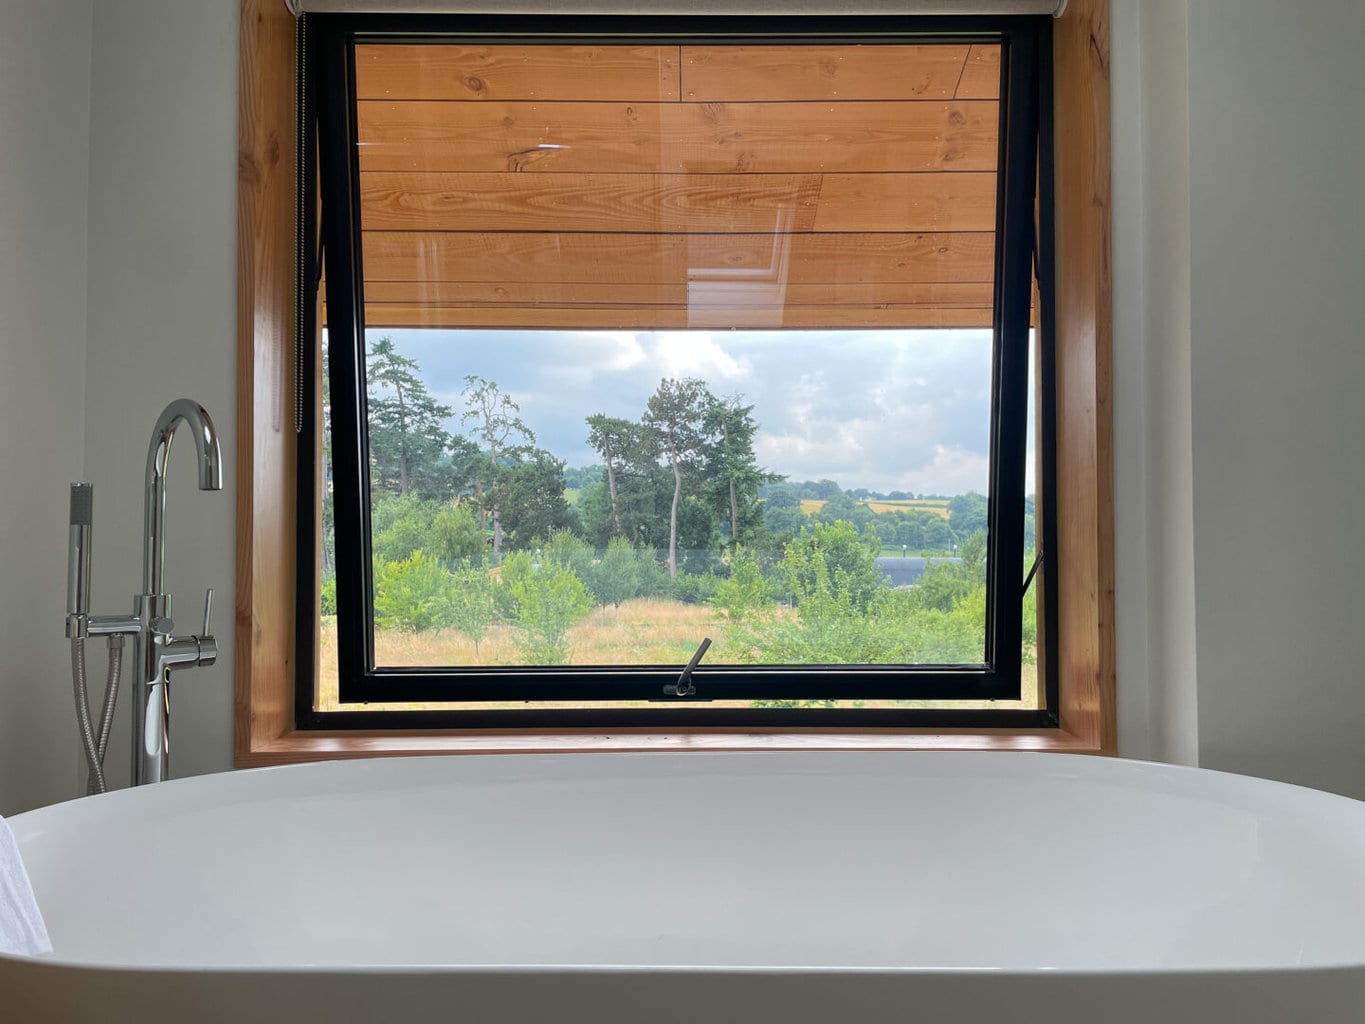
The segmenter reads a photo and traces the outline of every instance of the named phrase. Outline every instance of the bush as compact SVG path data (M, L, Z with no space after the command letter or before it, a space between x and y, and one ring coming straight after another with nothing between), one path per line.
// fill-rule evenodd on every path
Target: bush
M666 565L666 554L647 548L636 549L636 555L640 576L640 582L636 597L664 597L671 596L673 592L673 582L668 573Z
M732 621L737 621L754 615L769 607L771 586L764 576L758 562L738 547L731 560L730 577L720 582L710 603L724 610Z
M479 646L489 627L500 618L494 596L495 586L486 570L480 567L458 570L451 577L450 610L450 625L473 642L476 658L479 652Z
M405 559L384 563L375 575L374 609L376 625L387 628L407 628L420 632L449 625L453 622L451 601L452 577L435 559L428 557L419 549Z
M716 595L721 583L720 578L711 573L691 573L681 572L672 581L669 591L670 596L687 604L702 604L710 602Z
M561 529L555 531L540 551L543 560L571 570L582 580L586 580L592 571L595 553L592 547L568 529Z
M827 524L818 524L789 543L778 566L781 577L798 604L824 596L848 602L855 611L865 612L876 594L882 589L881 576L872 555L851 523L841 520Z
M319 592L319 613L324 616L332 616L337 614L336 593L336 577L332 575L322 580Z
M754 617L731 633L744 661L773 664L946 664L979 663L984 655L985 589L984 572L978 559L933 565L914 589L896 591L879 584L869 592L868 575L876 569L866 551L857 559L846 523L835 523L792 541L779 567L796 600L795 615Z
M529 664L565 664L569 655L567 635L570 628L591 611L592 599L588 589L572 570L548 560L538 567L528 566L529 571L515 571L510 582L504 565L503 583L515 603L513 620L524 632L518 643Z
M429 531L430 546L423 548L450 567L463 560L481 561L484 557L486 545L483 531L479 527L477 519L467 506L459 504L447 504L440 508L431 520Z
M640 592L644 571L640 557L633 545L622 538L613 538L609 543L601 559L593 566L587 578L589 586L598 602L604 605L609 603L619 608L622 602L635 597Z

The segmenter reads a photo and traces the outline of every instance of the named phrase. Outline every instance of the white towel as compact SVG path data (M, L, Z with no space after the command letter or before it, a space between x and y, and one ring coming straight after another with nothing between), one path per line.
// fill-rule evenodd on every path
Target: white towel
M0 954L35 956L51 953L53 949L18 848L17 842L8 824L0 816Z

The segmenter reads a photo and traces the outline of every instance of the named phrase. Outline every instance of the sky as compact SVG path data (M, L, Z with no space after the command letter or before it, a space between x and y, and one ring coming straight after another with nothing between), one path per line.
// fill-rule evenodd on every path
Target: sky
M455 433L464 429L458 418L465 374L493 379L517 404L541 445L572 466L600 465L601 459L587 444L586 416L598 412L637 421L663 377L699 377L718 397L739 396L759 425L754 447L761 466L794 480L835 479L843 488L950 495L987 489L991 359L990 330L748 331L468 331L387 329L369 331L371 339L388 335L402 354L417 361L432 393L457 413L446 426Z

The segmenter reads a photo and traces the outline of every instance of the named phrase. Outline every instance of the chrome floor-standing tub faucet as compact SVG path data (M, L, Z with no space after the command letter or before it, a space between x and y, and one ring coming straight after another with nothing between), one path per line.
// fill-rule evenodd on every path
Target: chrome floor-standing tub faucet
M213 664L218 648L210 629L212 590L206 592L202 633L174 636L170 596L164 589L164 557L166 506L166 474L172 441L181 427L193 432L201 490L219 490L222 486L221 451L215 426L205 408L185 398L169 404L157 419L148 448L145 477L143 581L131 616L90 616L88 612L90 550L89 545L92 498L88 484L73 485L67 632L73 643L73 665L78 715L94 791L104 790L102 763L117 686L118 663L112 641L110 679L98 735L91 726L85 688L84 643L88 636L106 635L120 646L123 635L133 636L132 755L132 784L137 785L164 780L168 775L169 685L171 671Z

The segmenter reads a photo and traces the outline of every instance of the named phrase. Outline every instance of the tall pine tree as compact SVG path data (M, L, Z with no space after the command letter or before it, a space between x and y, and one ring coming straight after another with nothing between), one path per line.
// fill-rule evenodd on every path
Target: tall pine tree
M453 439L443 424L454 410L437 402L427 389L417 362L399 354L391 338L386 336L374 341L366 358L366 376L372 489L406 496L411 492L425 498L448 498L454 494L456 481L448 456Z
M729 523L729 542L732 547L740 541L746 530L762 523L762 513L756 497L762 484L778 482L782 478L759 467L753 448L754 437L758 427L752 416L754 406L741 404L740 395L723 399L713 399L707 406L704 431L712 440L705 453L704 478L705 496L720 518Z

